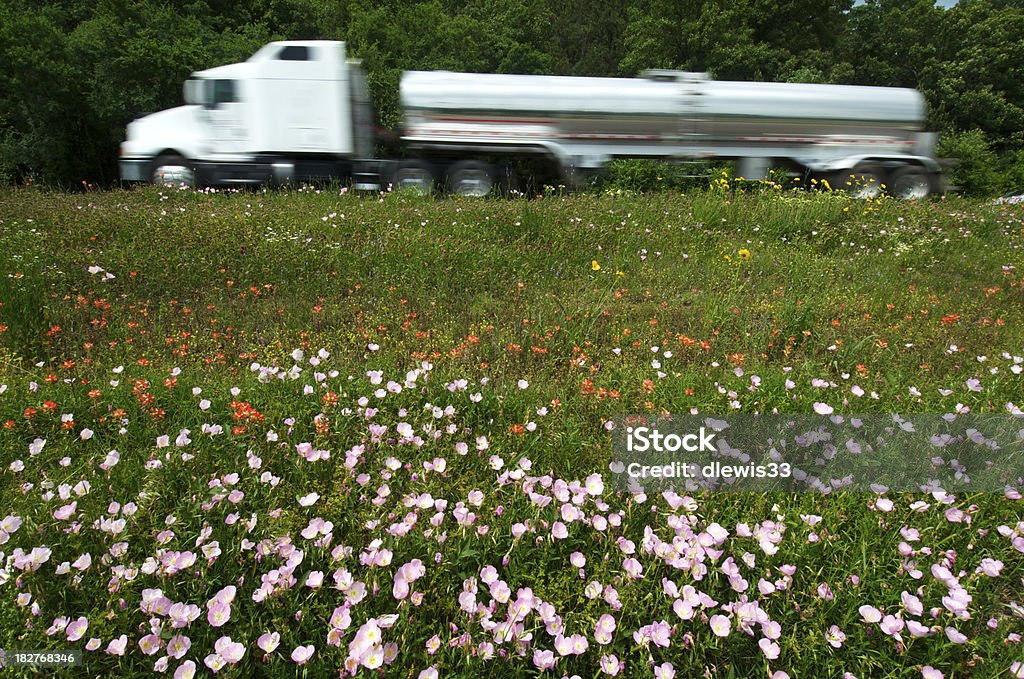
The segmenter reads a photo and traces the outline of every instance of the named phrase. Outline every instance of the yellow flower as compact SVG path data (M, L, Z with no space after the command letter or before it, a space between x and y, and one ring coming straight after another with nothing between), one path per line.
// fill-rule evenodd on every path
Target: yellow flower
M625 276L625 273L622 271L617 271L616 274L618 276Z
M601 267L599 263L595 260L593 260L591 264L591 267L593 271L597 271L601 269Z
M751 255L750 251L748 249L744 248L738 251L738 255L740 259L746 261L750 259Z

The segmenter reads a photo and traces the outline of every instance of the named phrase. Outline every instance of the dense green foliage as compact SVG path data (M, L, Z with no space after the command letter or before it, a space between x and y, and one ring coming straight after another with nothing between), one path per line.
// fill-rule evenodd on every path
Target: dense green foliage
M367 66L382 125L398 127L397 82L404 69L445 69L487 72L630 76L645 68L679 68L711 72L717 78L903 86L919 88L929 101L932 128L947 134L972 133L970 148L984 147L996 158L978 175L957 177L967 190L992 193L1011 189L1024 170L1019 153L1024 147L1024 70L1018 56L1024 46L1024 5L1006 0L965 0L949 10L933 6L932 0L871 0L853 7L853 0L607 0L555 2L551 0L382 0L190 0L174 3L157 0L0 0L0 181L34 180L70 187L83 181L107 184L116 179L117 146L128 122L141 113L171 106L181 101L180 86L191 71L245 59L262 44L273 39L342 39Z

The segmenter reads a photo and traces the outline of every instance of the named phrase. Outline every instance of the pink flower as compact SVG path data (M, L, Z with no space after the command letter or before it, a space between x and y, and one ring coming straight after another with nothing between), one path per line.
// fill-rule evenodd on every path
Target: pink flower
M921 668L922 678L925 679L944 679L943 673L929 665Z
M621 666L619 661L615 655L603 655L600 660L600 668L602 672L610 676L615 676L621 671Z
M731 622L729 618L723 615L715 615L710 618L710 627L714 634L719 637L727 637L731 630Z
M67 636L67 640L71 642L81 639L88 627L88 621L86 617L79 617L78 619L68 624L65 630Z
M774 660L778 658L780 654L780 646L776 643L766 638L763 638L757 643L768 660Z
M430 667L421 671L418 676L418 679L438 679L439 675L436 667Z
M991 577L998 577L1004 565L1002 561L996 560L989 558L984 558L976 572L982 572Z
M200 608L193 604L175 603L168 608L168 615L171 621L172 628L180 628L185 627L198 618L201 612Z
M178 667L173 675L174 679L194 679L196 672L196 666L194 661L190 660L187 660Z
M598 644L605 645L610 644L614 632L616 628L616 622L614 617L609 614L603 614L599 619L595 626L594 637Z
M931 632L930 628L915 620L907 620L906 625L907 629L912 637L918 638L926 636Z
M191 647L191 641L188 637L181 634L177 634L168 640L167 649L167 655L175 659L179 659L183 657Z
M227 664L223 657L216 653L213 653L206 656L204 663L207 667L215 673L218 673Z
M959 644L967 643L968 637L949 625L945 629L945 633L947 637L952 643Z
M141 638L139 642L140 648L145 655L152 655L159 651L162 644L159 635L155 634L150 634Z
M876 623L882 620L882 613L875 607L868 605L861 605L858 610L864 621L868 623Z
M836 625L832 625L825 635L826 641L834 648L840 648L846 640L846 634Z
M214 627L221 627L231 618L231 609L230 604L216 599L209 609L207 618L210 625Z
M654 667L654 675L655 679L675 679L676 673L671 663L666 662L661 665Z
M310 644L305 646L298 646L291 652L291 658L296 664L303 665L314 655L315 649L314 645Z
M106 653L113 655L123 656L127 647L128 639L126 634L122 634L121 636L110 641L106 649Z
M834 412L834 408L824 403L820 402L816 402L813 404L813 408L816 413L820 415L830 415Z
M53 512L54 518L61 521L66 520L74 514L77 508L77 501L74 501L69 504L65 505Z
M239 662L245 653L245 646L239 642L235 642L228 636L224 636L215 641L215 650L227 663L232 664Z
M901 618L891 615L886 615L881 622L880 625L881 630L886 634L895 637L904 629L904 622Z
M912 615L919 616L923 614L923 604L917 596L913 595L905 591L901 593L901 600L905 609Z
M553 669L556 663L556 659L551 650L542 650L538 649L534 651L533 658L533 663L538 669L543 670Z
M278 646L280 642L280 634L276 632L265 633L260 636L257 641L258 647L268 654L273 652Z
M671 634L671 627L665 619L654 623L649 626L648 637L654 645L664 648L668 647L670 643L669 638Z

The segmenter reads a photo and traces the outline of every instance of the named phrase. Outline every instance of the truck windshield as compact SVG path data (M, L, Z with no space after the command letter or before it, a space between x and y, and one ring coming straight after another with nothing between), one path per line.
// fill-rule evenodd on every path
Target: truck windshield
M183 90L184 98L184 103L192 105L204 104L203 93L203 87L206 81L199 79L190 79L185 82Z

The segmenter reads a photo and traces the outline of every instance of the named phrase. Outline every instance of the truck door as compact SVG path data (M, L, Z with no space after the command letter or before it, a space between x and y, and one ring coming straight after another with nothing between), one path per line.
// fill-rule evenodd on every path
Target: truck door
M245 116L245 106L239 91L239 82L229 79L209 80L207 86L213 90L207 100L205 111L209 125L209 136L211 143L211 156L233 158L243 155L247 150L247 122Z

